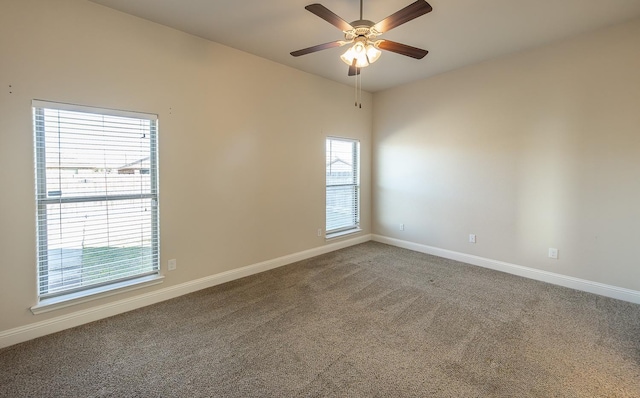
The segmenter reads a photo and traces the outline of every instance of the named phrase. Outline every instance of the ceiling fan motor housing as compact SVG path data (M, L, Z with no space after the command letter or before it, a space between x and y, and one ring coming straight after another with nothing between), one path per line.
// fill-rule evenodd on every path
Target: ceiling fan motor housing
M374 22L367 20L359 20L351 22L351 26L355 29L344 31L345 35L345 40L349 41L353 40L358 37L365 37L368 39L373 39L382 33L377 32L373 27L375 24Z

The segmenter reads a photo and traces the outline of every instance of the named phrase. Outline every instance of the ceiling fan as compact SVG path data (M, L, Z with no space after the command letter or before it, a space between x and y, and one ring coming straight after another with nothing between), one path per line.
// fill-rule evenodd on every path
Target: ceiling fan
M292 56L296 57L331 48L343 46L354 43L340 58L349 66L348 76L360 74L360 68L365 67L376 61L381 55L380 49L411 57L417 59L422 59L429 51L384 39L376 40L378 36L396 27L432 11L432 7L424 0L418 0L384 19L376 23L363 19L363 0L360 0L360 19L349 23L322 5L317 3L309 5L304 8L340 29L344 34L344 40L340 40L322 44L291 52Z

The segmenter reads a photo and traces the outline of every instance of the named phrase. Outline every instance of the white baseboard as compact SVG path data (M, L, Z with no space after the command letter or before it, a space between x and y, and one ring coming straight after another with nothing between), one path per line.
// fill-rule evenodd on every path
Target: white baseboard
M0 348L6 347L46 335L115 315L153 304L200 290L262 272L320 255L365 242L371 240L371 235L367 234L348 239L251 265L165 288L84 310L0 332Z
M462 253L378 235L372 235L372 240L378 242L458 261L503 272L578 290L596 294L637 304L640 304L640 291L633 290L586 280L550 272L522 266Z

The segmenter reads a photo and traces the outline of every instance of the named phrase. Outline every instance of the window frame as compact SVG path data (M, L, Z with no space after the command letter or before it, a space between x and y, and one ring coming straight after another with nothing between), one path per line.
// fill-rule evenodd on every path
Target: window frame
M121 291L144 287L162 282L163 278L160 274L160 251L158 169L158 115L144 113L39 100L32 101L34 139L36 223L37 241L36 259L37 271L36 287L38 302L31 310L36 313L49 311L48 306L61 307L117 293ZM138 225L150 227L151 270L132 275L83 286L72 287L52 292L43 292L41 275L48 276L50 263L48 258L50 241L48 227L50 221L47 206L53 204L110 202L128 199L149 199L151 204L150 225L145 222ZM45 115L45 110L67 111L85 113L95 116L123 117L149 121L149 181L150 185L148 193L91 195L75 195L67 197L52 197L47 191L47 165Z
M325 238L330 239L359 232L361 231L360 224L361 196L360 177L360 141L357 139L333 136L327 136L325 140L325 232ZM330 187L354 187L354 202L352 207L355 211L352 215L354 224L331 229L328 229L328 219L327 214L328 206L328 202L327 198ZM351 157L352 165L351 172L354 176L353 182L349 183L333 184L329 185L327 169L331 160L326 148L331 141L338 141L353 144Z

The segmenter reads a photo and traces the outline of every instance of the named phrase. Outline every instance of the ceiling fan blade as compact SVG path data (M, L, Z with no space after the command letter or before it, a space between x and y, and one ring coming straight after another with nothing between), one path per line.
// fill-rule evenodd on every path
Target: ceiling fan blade
M429 12L432 11L431 5L424 0L417 0L417 1L391 15L374 25L373 28L380 33L383 33Z
M322 5L317 3L306 6L305 9L311 12L340 29L340 30L345 31L353 30L354 28L348 23L340 17Z
M295 57L331 48L335 47L339 47L348 43L344 41L335 41L318 45L299 50L291 52L290 54Z
M395 42L387 40L381 40L376 43L376 47L388 51L411 57L417 59L421 59L428 54L429 51L418 48Z
M352 76L359 75L360 73L361 68L355 66L357 60L354 59L353 63L349 68L348 72L348 76Z

